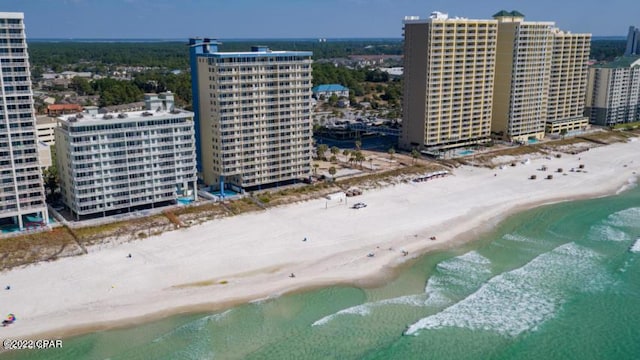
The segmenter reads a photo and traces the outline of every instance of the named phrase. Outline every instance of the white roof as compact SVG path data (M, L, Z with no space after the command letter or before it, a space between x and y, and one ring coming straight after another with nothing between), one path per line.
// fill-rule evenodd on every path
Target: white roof
M158 111L152 110L148 110L116 113L96 114L80 113L65 115L58 117L59 120L74 125L78 124L85 125L91 124L120 123L144 120L151 120L169 118L193 118L194 113L189 111L178 109L173 110L175 111L163 110Z

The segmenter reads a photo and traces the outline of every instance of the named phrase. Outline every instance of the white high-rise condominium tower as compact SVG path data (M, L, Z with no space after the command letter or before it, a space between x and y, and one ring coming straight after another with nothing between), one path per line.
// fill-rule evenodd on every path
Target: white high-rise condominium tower
M46 224L48 217L41 171L39 167L33 98L23 13L0 12L0 211L0 225L3 229L12 228L12 229L42 226Z

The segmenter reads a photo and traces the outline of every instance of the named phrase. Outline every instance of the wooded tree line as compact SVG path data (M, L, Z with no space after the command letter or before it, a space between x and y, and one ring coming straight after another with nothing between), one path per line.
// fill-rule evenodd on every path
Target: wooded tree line
M614 59L619 56L623 55L626 47L626 40L592 40L591 47L590 58L595 60L602 61L606 60L609 61Z
M29 42L29 53L32 66L43 69L50 68L56 70L92 71L98 66L113 65L132 66L161 67L171 69L186 69L189 65L187 41L183 42L125 43L60 42L56 43L42 42ZM358 54L400 54L402 50L402 42L398 40L363 40L322 42L306 40L276 41L258 41L262 45L266 45L272 50L305 51L312 51L315 59L338 58ZM252 46L257 44L254 40L224 42L219 49L224 52L243 51L250 51Z
M84 78L76 77L71 80L70 88L74 90L80 95L99 95L100 99L99 106L105 106L142 101L144 93L156 93L168 91L173 92L176 98L177 105L181 107L189 107L191 103L191 85L190 74L186 72L179 74L152 72L137 74L132 81L117 80L110 78L106 78L90 81Z
M166 71L173 68L188 69L188 49L185 42L139 43L54 43L36 42L29 45L31 64L35 68L34 75L43 69L54 68L81 71L95 71L112 65L129 66L142 66L164 68L140 73L130 82L111 79L103 79L90 81L75 77L70 86L81 95L99 94L101 98L99 105L103 106L140 101L145 92L173 91L180 106L189 107L191 103L191 93L190 74L186 71L177 75ZM315 41L260 41L274 50L296 50L313 51L316 59L343 57L353 54L401 54L402 42L398 40L378 41L352 41L319 42ZM313 68L313 84L342 84L350 89L352 96L364 96L370 89L364 86L366 82L386 83L390 80L388 74L382 71L363 68L351 69L325 62L315 62ZM593 40L591 48L591 58L598 60L610 60L623 54L626 43L624 40ZM400 100L401 88L400 83L390 82L381 98L395 104ZM249 51L254 41L226 42L220 49L224 51Z

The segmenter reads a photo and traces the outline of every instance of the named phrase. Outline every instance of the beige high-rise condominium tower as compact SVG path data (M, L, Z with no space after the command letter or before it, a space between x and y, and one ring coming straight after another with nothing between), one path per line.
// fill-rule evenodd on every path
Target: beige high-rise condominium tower
M250 52L218 52L217 43L206 39L191 39L191 70L196 129L196 143L198 155L198 169L204 182L217 188L249 191L262 188L295 182L311 176L312 128L310 114L312 53L305 51L273 51L263 46L254 46Z
M405 17L404 24L404 79L403 126L399 146L405 149L425 149L434 151L484 142L490 139L498 22L494 20L478 20L459 18L450 18L445 14L434 12L429 18Z
M553 46L551 70L548 99L548 108L545 132L549 134L569 134L574 131L583 130L589 126L589 118L584 115L587 86L588 63L590 51L591 34L574 34L556 29L552 29Z
M39 166L33 97L23 13L0 12L0 184L0 228L12 230L43 226L49 223L41 170Z

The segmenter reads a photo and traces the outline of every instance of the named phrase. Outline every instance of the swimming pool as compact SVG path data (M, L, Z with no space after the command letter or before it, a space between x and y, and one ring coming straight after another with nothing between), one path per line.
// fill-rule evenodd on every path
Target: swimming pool
M469 155L473 154L475 152L472 150L462 150L457 153L462 156Z
M230 197L238 195L238 193L234 191L229 189L225 189L223 193L223 197ZM221 195L221 194L220 190L209 190L208 192L213 195L220 197Z
M183 198L178 198L177 201L179 204L186 205L191 204L189 203L193 202L193 199L189 197L181 197Z

